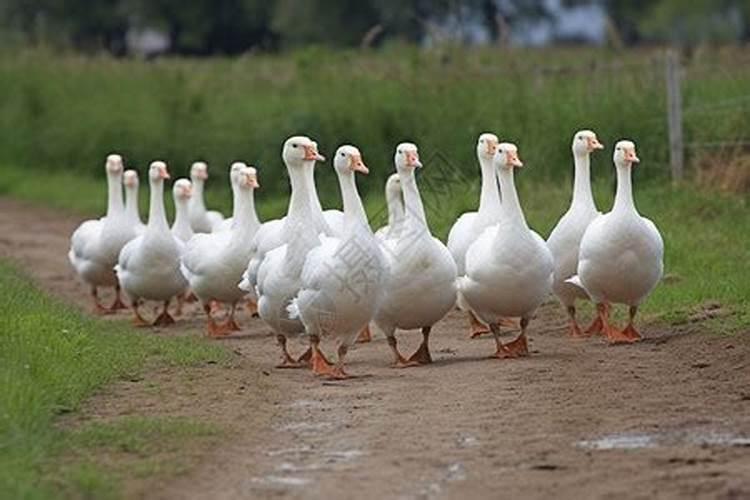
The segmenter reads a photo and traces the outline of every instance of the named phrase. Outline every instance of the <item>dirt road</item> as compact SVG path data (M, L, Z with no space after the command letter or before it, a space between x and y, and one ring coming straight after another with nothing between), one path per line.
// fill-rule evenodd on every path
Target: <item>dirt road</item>
M559 498L750 498L750 335L722 336L702 330L700 322L680 327L645 326L646 340L638 345L611 347L596 339L575 342L566 338L564 316L554 303L542 308L531 329L532 357L520 360L486 360L493 349L492 339L468 340L463 317L454 312L436 326L431 340L436 362L430 367L391 369L388 347L382 338L356 348L350 355L350 371L363 377L329 383L314 378L307 370L274 370L279 355L273 339L260 320L242 316L243 335L223 342L237 359L230 368L214 365L186 370L167 370L149 374L147 381L124 381L113 385L87 403L80 418L87 420L136 414L189 416L215 421L228 429L229 439L213 449L196 451L192 471L179 477L134 483L127 488L133 496L164 499L203 498ZM45 289L87 309L87 289L75 281L66 259L68 238L79 219L0 199L0 256L16 259ZM201 335L201 318L193 311L173 329L153 332L157 335ZM405 353L417 347L418 332L400 333ZM291 347L300 353L305 344L298 340Z

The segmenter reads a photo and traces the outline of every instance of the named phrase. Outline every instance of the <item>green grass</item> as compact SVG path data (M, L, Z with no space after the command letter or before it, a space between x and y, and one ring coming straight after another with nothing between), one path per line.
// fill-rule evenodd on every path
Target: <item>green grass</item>
M140 420L115 422L68 432L55 426L56 416L76 411L84 400L109 382L126 377L134 377L145 369L159 365L192 366L210 361L221 361L227 356L221 348L208 346L195 339L162 337L136 332L120 323L91 319L40 292L8 265L0 263L0 403L0 490L6 498L52 498L62 488L73 496L98 497L89 494L108 482L106 468L94 463L85 466L78 457L65 463L55 461L65 450L65 442L87 447L100 443L109 432L113 442L138 448L162 436L168 441L174 433L185 435L204 435L210 431L200 423Z

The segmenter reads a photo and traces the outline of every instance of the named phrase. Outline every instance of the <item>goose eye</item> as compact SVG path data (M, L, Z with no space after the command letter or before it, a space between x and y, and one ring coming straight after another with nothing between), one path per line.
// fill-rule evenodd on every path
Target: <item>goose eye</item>
M399 154L403 154L403 151L402 150L398 150L397 153Z
M345 153L342 152L341 154L340 152L340 156L343 157L345 156Z
M294 148L296 148L299 146L296 144L292 144L293 149Z

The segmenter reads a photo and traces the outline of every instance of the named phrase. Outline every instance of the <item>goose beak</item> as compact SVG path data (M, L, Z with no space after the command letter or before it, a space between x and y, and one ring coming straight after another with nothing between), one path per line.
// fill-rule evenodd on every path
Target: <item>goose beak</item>
M591 152L597 149L603 149L604 147L602 143L600 143L596 137L594 137L588 139L588 148L590 152Z
M523 167L523 163L515 152L506 152L506 163L514 167Z
M422 164L419 159L418 153L415 151L408 151L406 154L406 166L416 168L422 167Z
M627 150L625 154L625 160L631 163L639 163L639 158L637 157L634 149L630 149L632 150Z
M160 178L163 179L170 179L170 175L166 167L162 167L160 170Z
M304 160L309 161L325 161L325 158L320 154L315 146L311 145L306 145L308 146L303 146L305 153Z
M250 176L246 176L245 185L248 187L254 188L258 188L261 186L260 185L256 177Z
M497 142L492 140L488 140L487 143L487 147L486 152L488 156L494 156L496 152L498 144Z
M368 174L369 170L363 161L361 155L352 155L350 158L350 168L354 171L360 172L364 174Z
M192 192L193 194L192 187L188 186L189 187L185 187L183 191L183 195L187 198L193 197L192 196Z

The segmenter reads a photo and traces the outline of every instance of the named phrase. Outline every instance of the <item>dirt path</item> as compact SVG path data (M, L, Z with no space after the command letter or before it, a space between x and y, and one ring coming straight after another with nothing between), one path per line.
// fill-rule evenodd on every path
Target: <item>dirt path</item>
M322 382L303 370L273 370L278 355L274 342L260 321L243 317L243 336L224 342L236 353L234 367L211 365L197 369L151 373L147 384L137 381L119 382L92 400L83 411L81 419L106 418L129 414L184 415L217 421L229 430L231 439L212 450L201 450L190 475L131 486L131 494L147 498L467 498L655 498L749 498L750 486L750 334L728 338L701 331L700 323L678 328L645 327L646 341L634 346L611 347L598 340L572 342L564 336L565 322L557 305L548 304L532 324L531 343L534 355L524 360L503 361L484 359L494 349L491 339L467 340L463 318L455 312L435 327L432 343L436 362L430 367L401 370L389 369L390 355L382 338L351 352L351 372L368 376L342 382ZM47 290L88 308L86 289L75 281L66 260L68 237L79 219L0 199L0 256L16 259ZM155 332L160 335L200 335L201 319L193 311L172 330ZM418 333L401 333L406 352L417 346ZM298 340L292 347L300 352L304 345Z

